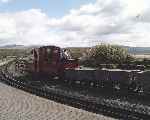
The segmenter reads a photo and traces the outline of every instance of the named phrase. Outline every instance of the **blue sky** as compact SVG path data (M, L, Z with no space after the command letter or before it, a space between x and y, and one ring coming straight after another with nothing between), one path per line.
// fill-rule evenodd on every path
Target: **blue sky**
M42 9L42 11L46 13L48 16L53 17L61 17L66 14L70 11L70 9L74 8L75 9L79 8L81 5L89 3L93 3L97 0L13 0L7 3L0 3L0 12L13 12L26 10L31 9Z
M31 45L56 45L64 47L78 46L93 46L97 44L102 43L116 44L128 46L137 46L150 47L150 5L149 7L150 1L148 0L0 0L0 45L12 44Z

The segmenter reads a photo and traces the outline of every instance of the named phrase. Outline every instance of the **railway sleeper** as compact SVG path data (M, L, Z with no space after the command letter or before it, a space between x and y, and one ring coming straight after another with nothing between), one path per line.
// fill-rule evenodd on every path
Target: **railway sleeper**
M84 109L92 111L95 111L95 105L90 103L91 102L87 102L80 100L82 101L78 100L76 100L71 99L70 104L71 102L73 106L77 106L74 104L77 104L78 107L82 107ZM104 106L98 105L98 107L96 107L97 110L107 114L111 114L111 112L114 116L114 112L112 112L113 110L109 108L109 111L107 107L105 108ZM37 91L38 89L34 88L27 87L28 90L33 92L35 94L39 95L40 92L40 94L43 93L47 92L46 91L39 89L39 94L38 92L37 94ZM116 113L118 117L120 114L120 117L123 117L128 119L129 118L137 118L136 116L132 116L128 113L124 112L124 114L122 114ZM63 100L61 100L62 96L60 98L60 95L53 94L50 96L52 97L52 95L53 95L54 100L59 101L65 101L64 97ZM21 87L17 84L20 84L18 82L14 83L14 85L17 87ZM49 93L47 93L43 95L45 96L43 97L47 97L48 94L51 94ZM10 80L6 81L10 84L13 85L13 84L11 84ZM68 97L66 101L69 100L69 97ZM21 89L23 88L22 86ZM77 101L78 101L78 105L77 102ZM101 109L102 108L104 109Z

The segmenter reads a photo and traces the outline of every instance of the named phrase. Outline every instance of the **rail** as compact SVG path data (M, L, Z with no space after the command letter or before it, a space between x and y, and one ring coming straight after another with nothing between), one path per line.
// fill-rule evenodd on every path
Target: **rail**
M74 107L86 110L91 112L98 113L108 116L110 116L116 118L123 119L128 120L126 119L135 120L148 120L150 119L150 115L149 114L139 113L134 111L124 110L126 109L117 108L103 104L97 103L96 101L84 99L75 95L69 95L62 92L57 92L52 90L48 90L42 87L38 87L27 84L26 82L20 81L16 79L12 76L7 69L11 63L13 61L9 61L9 62L2 65L1 68L0 73L0 77L1 81L8 85L21 89L28 92L36 95L39 96L49 99L54 100L54 101L69 105Z

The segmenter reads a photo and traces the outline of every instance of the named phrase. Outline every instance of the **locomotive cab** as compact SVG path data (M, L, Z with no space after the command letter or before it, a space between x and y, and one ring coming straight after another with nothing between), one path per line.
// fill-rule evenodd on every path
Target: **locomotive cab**
M45 47L36 48L32 50L33 57L34 59L33 58L32 72L37 73L48 74L53 76L57 76L63 73L65 69L73 69L77 67L78 67L78 64L77 60L76 60L69 58L65 57L65 53L64 52L61 48L54 46L43 46Z

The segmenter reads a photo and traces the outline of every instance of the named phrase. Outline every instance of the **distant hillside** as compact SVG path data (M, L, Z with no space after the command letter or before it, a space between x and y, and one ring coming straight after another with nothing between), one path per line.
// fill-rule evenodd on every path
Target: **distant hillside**
M150 54L150 47L127 47L128 52L132 54Z
M150 47L134 47L124 46L120 46L128 50L129 53L134 54L147 54L145 55L150 54ZM11 45L0 46L1 49L24 49L33 48L40 47L35 45L36 46L26 46L22 45L10 44ZM68 47L68 49L70 49L72 51L81 52L82 51L83 52L90 48L91 47Z
M126 49L127 49L128 52L132 54L146 54L146 55L150 54L150 47L135 47L123 46L119 46L122 47ZM80 47L82 48L78 47L73 47L68 49L75 50L81 49L81 51L85 51L85 50L90 48L88 47Z
M20 49L26 47L23 45L9 44L11 45L0 46L1 49Z
M10 45L0 46L0 49L25 49L32 48L41 47L39 46L35 46L37 45L33 46L28 46L20 45L12 44Z

